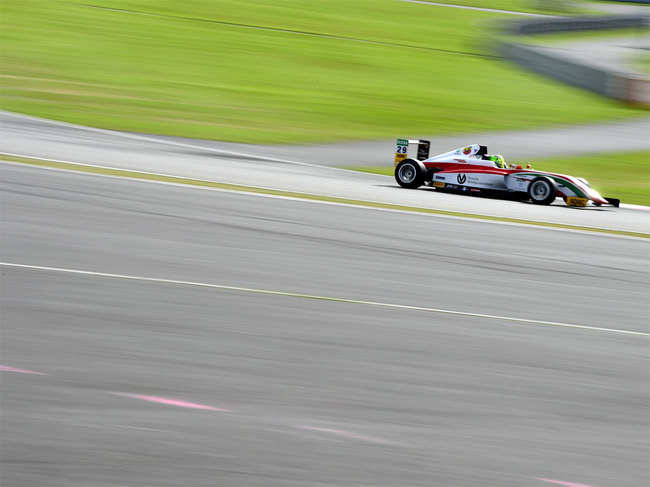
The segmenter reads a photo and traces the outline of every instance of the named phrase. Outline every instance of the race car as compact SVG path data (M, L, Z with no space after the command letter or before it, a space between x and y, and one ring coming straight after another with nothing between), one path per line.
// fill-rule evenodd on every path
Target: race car
M585 207L589 202L597 206L606 205L619 206L620 200L601 196L585 179L559 174L533 170L529 164L524 169L521 165L507 164L502 155L490 155L486 146L473 144L434 156L429 158L430 142L426 140L397 139L397 147L395 155L395 179L400 186L413 189L427 184L438 190L465 193L481 193L496 194L522 200L529 200L538 205L549 205L558 197L562 198L568 206ZM410 144L417 144L417 158L408 158Z

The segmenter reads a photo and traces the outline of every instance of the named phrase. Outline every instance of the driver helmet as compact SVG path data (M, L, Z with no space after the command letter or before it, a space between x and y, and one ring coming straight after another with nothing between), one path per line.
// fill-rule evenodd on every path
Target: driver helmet
M489 157L492 162L494 162L495 166L499 168L505 169L506 168L506 164L504 158L500 155L491 155Z

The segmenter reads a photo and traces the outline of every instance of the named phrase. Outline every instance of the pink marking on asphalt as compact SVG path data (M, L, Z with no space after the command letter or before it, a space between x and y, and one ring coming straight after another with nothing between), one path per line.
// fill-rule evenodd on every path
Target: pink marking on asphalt
M180 407L196 409L213 411L228 412L229 410L221 408L212 407L212 406L194 403L175 399L153 396L116 392L111 393L120 396L132 398L152 402Z
M21 369L8 366L0 365L0 372L13 372L26 374L39 375L48 375L43 373L35 371L25 369Z
M565 487L593 487L591 486L586 484L569 482L544 478L537 478L537 480Z
M376 437L358 434L353 432L343 430L328 428L309 426L299 426L299 428L306 430L326 433L333 434L338 436L370 442L378 443L383 444L396 444L388 440Z

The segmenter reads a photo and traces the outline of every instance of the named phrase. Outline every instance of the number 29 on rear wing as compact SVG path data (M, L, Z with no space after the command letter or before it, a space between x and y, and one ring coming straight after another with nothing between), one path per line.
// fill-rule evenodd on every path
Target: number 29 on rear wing
M397 139L394 166L397 166L397 164L408 157L408 152L409 144L417 144L417 160L424 160L429 157L430 145L430 141L426 140L421 140Z

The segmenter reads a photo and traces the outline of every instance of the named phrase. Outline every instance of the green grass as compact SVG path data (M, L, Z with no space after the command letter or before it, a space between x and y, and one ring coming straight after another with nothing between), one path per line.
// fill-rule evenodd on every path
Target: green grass
M650 206L650 151L642 151L638 152L614 153L599 153L581 156L540 159L532 164L534 169L586 178L594 188L604 196L619 198L624 203L645 205ZM367 167L346 167L349 169L378 174L393 175L393 167L391 163L385 166Z
M101 9L64 1L4 0L1 19L3 48L0 52L0 108L104 128L246 142L292 143L392 137L397 133L448 133L494 129L509 129L619 119L644 112L523 71L512 65L485 57L484 30L513 16L384 0L276 0L270 3L261 0L179 1L164 0L98 0L93 3L127 11ZM503 7L502 2L477 2L478 5ZM285 29L310 33L306 34L271 29Z
M638 58L636 65L642 72L650 74L650 54L644 54Z
M534 165L535 169L573 175L586 178L595 189L605 196L616 197L625 203L645 205L650 205L650 151L641 151L639 152L613 153L599 153L586 156L553 158L536 161Z

